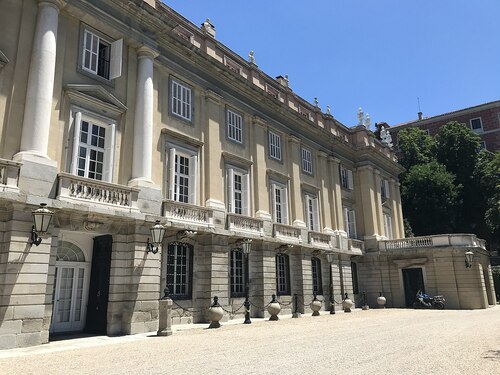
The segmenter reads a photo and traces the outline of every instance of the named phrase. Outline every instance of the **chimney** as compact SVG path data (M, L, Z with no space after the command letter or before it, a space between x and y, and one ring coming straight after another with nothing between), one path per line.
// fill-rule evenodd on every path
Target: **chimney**
M422 120L423 118L423 114L420 110L420 112L418 112L418 120Z
M210 23L210 19L208 18L207 18L204 23L201 24L201 28L204 33L212 37L213 38L215 38L216 34L214 25Z
M289 87L289 84L288 75L282 76L280 75L276 77L276 81L280 84L285 87Z

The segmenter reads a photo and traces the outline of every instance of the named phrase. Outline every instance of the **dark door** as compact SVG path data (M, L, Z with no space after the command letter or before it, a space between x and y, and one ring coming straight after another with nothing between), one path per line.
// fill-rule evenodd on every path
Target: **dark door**
M91 333L102 334L106 334L107 322L107 313L109 290L109 284L111 260L112 242L112 235L97 236L94 239L93 253L90 278L89 293L85 331Z
M402 269L403 281L404 281L405 299L406 307L412 307L415 299L415 296L418 290L425 292L422 268L410 268L406 269Z

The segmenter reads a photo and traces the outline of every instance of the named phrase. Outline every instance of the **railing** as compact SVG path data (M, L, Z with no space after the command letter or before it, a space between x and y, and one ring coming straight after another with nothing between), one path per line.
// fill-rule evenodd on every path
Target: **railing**
M312 245L329 248L331 248L331 237L330 235L319 232L314 232L310 231L309 234L309 243Z
M429 247L451 246L466 247L477 247L485 249L485 241L472 234L445 234L443 235L436 235L421 237L415 237L403 239L380 241L379 244L379 250L390 250L405 249Z
M364 242L360 240L352 239L348 239L348 249L352 251L355 250L364 251Z
M276 238L283 239L287 241L297 243L302 243L301 230L302 229L291 226L282 224L275 223L273 229L273 236Z
M163 201L163 213L166 218L170 220L179 222L192 223L197 225L208 226L213 226L213 210L190 204L167 200Z
M2 185L17 188L18 182L19 171L22 164L11 160L4 159L0 159L0 185Z
M260 235L264 235L263 222L262 220L236 214L227 214L227 229L232 230L255 233Z
M132 208L137 208L137 202L139 189L111 183L82 177L64 173L58 173L58 199L63 198L69 198L88 201L97 203Z

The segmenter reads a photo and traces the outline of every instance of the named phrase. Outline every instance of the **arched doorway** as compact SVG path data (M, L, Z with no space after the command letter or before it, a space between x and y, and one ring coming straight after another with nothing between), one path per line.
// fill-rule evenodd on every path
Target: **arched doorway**
M50 333L75 332L82 331L84 327L86 312L88 285L89 263L86 258L84 252L76 245L67 241L60 241L57 248L56 263L52 301L53 306Z

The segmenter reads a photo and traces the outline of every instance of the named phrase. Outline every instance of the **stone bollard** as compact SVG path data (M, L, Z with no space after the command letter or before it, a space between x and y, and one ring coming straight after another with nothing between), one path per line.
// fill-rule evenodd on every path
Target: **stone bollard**
M345 293L345 297L342 303L343 308L345 313L349 313L351 312L351 308L353 305L353 303L351 299L349 298L347 293Z
M157 336L169 336L173 334L172 329L172 309L173 303L172 299L168 297L168 289L165 289L165 296L159 300L159 328L157 332Z
M362 310L369 310L369 306L367 304L366 292L364 290L363 292L363 303Z
M322 306L322 302L319 300L317 298L316 294L313 294L313 299L310 305L311 310L313 311L312 316L320 316L319 310L320 311Z
M223 310L219 303L218 302L218 298L216 295L213 299L214 301L208 311L208 318L211 322L208 328L218 328L221 326L219 322L223 316Z
M269 305L268 306L268 313L271 315L269 319L271 321L275 321L279 320L278 315L281 310L281 307L279 303L276 299L276 295L272 294L272 299Z
M387 299L383 296L382 292L379 292L379 297L377 297L377 302L379 306L379 308L385 308L386 300Z

